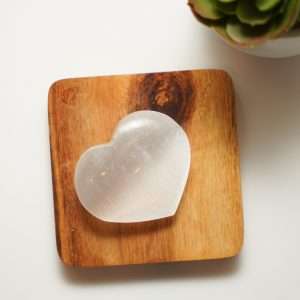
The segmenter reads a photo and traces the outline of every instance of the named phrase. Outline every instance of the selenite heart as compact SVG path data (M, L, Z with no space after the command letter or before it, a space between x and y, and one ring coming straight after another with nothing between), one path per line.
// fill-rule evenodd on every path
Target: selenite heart
M130 114L120 121L110 143L96 146L89 149L80 157L75 170L75 188L81 203L90 214L104 221L122 223L139 222L153 220L168 217L175 214L184 190L188 176L190 165L190 146L188 138L185 132L173 119L162 113L151 111L139 111Z

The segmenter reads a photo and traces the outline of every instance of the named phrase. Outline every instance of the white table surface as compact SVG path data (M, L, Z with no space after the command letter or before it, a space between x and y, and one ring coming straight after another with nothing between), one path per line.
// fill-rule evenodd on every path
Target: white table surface
M0 69L0 135L1 139L0 158L0 232L1 238L0 299L106 299L198 299L300 299L300 63L300 57L281 60L271 60L251 57L231 49L195 21L186 5L186 0L129 0L123 1L93 0L77 1L57 0L45 1L37 0L17 1L1 0L0 19L1 48ZM202 262L84 270L65 269L58 259L55 244L54 223L47 116L47 92L51 83L59 78L109 74L191 69L200 68L223 68L232 75L236 88L245 220L245 243L241 254L238 258L227 261Z

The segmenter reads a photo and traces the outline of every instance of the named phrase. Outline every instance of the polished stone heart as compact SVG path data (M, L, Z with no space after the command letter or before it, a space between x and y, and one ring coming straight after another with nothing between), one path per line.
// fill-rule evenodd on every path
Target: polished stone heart
M188 176L190 165L190 146L188 138L185 132L173 119L162 113L151 111L139 111L130 114L120 121L110 143L96 146L89 149L80 157L75 170L75 187L79 200L89 213L104 221L126 223L148 221L168 217L175 214L184 190Z

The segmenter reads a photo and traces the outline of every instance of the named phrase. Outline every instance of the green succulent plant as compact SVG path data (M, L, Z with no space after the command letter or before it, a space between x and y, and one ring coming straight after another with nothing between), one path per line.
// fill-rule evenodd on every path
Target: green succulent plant
M300 26L300 0L189 0L189 4L195 16L203 23L211 27L225 39L231 43L235 44L241 47L253 47L270 39L276 38L283 34Z

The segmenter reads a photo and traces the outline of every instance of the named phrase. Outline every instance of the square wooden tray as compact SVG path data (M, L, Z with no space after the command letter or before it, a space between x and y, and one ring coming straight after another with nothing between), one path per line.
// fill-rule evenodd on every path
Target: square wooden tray
M56 228L58 254L66 265L87 267L212 259L230 257L239 253L243 239L243 222L241 198L239 166L239 157L234 110L234 93L231 79L225 72L214 70L190 71L72 79L62 80L54 83L49 90L49 118ZM73 179L75 165L81 154L91 146L108 142L118 121L128 113L142 109L151 109L166 113L183 126L189 136L192 149L192 160L190 174L183 198L176 215L172 218L136 224L113 224L99 221L87 213L78 201L74 188Z

